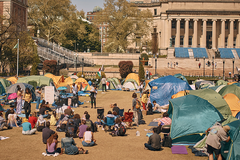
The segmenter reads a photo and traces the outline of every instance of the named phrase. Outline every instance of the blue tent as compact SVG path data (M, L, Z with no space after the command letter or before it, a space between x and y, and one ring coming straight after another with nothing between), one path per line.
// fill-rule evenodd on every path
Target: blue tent
M149 83L150 88L151 86L151 90L150 99L152 103L154 100L161 106L169 104L168 100L170 100L172 95L173 95L179 92L180 91L188 90L192 90L188 83L188 82L181 80L173 76L165 76L167 77L162 77L157 79L150 82Z
M1 95L5 93L6 93L5 89L1 82L0 83L0 95Z
M238 112L236 116L236 118L240 120L240 112Z
M194 144L203 138L203 134L204 134L206 130L218 121L222 121L223 117L219 111L211 104L206 100L194 95L187 95L185 96L173 99L172 98L169 102L169 111L168 109L169 116L172 120L171 128L171 132L170 135L174 143L189 144L193 143Z

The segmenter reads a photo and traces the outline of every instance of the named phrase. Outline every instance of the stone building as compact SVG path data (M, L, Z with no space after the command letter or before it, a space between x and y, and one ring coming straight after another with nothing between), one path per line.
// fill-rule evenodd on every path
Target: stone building
M226 52L232 52L233 55L224 57L221 58L239 58L237 54L240 54L240 49L235 49L240 47L240 0L131 0L131 2L136 4L137 7L141 10L149 9L152 12L154 21L153 25L153 29L158 35L157 41L158 45L159 53L164 55L173 53L177 51L176 49L182 48L186 48L190 56L191 49L198 48L205 48L208 55L212 55L216 53L222 49L229 48ZM171 49L174 47L175 51Z

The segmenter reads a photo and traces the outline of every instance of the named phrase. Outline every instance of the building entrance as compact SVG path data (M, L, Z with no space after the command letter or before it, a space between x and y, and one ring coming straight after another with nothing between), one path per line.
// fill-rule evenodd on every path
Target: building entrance
M212 31L207 31L206 43L206 47L207 49L211 49L212 47Z

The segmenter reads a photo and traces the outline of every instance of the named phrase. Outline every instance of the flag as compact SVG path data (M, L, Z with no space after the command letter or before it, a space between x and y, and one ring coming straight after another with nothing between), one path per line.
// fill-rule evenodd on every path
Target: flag
M18 48L19 44L18 43L12 48L14 49Z
M101 76L101 71L98 71L97 73L100 78Z
M88 85L89 84L82 83L82 85L83 91L87 91Z

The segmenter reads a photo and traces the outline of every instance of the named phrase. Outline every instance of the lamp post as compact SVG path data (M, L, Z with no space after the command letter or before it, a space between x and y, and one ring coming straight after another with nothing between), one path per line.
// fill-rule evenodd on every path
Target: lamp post
M234 57L232 61L233 63L233 67L232 74L234 78L234 65L235 59Z
M223 59L223 80L225 80L225 72L224 67L225 63L225 59Z
M203 68L203 77L205 77L205 56L202 58L204 59Z
M84 62L84 58L82 58L82 79L84 77L83 72Z
M157 57L155 57L155 75L157 75Z
M212 77L214 77L214 55L212 58L213 61L212 62Z

